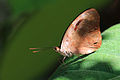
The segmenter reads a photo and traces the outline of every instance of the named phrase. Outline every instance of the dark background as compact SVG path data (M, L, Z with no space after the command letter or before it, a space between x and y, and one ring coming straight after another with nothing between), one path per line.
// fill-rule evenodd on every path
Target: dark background
M101 26L101 32L102 32L111 26L119 22L120 15L119 11L120 9L119 4L120 6L120 1L118 0L67 0L0 0L0 65L0 80L43 80L48 78L55 70L60 63L62 58L62 56L51 49L44 50L44 49L39 53L33 54L29 49L29 48L34 47L38 47L42 48L46 47L59 46L64 32L71 23L79 14L87 9L91 8L95 8L99 12L101 19L100 28Z

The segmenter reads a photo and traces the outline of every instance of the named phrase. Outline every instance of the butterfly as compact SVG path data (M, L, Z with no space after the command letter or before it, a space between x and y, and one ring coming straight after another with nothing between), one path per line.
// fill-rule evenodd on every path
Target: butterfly
M53 47L54 50L62 55L66 57L69 57L73 55L77 55L82 54L82 55L87 54L89 54L95 51L99 48L100 48L102 42L102 38L100 30L100 18L99 13L95 10L97 9L90 8L92 9L89 9L84 12L77 17L71 24L66 31L62 40L61 45L60 47ZM30 48L31 50L36 49L41 49L39 48ZM34 51L35 53L40 51L38 50L39 51Z

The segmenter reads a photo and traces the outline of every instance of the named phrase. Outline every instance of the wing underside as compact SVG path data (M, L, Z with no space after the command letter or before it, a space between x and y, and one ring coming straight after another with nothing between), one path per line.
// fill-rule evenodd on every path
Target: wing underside
M86 11L77 17L68 28L63 38L61 45L61 52L66 53L70 53L70 52L74 54L88 54L95 51L99 48L100 48L102 39L100 29L99 22L100 24L100 18L98 12L94 9L90 9Z

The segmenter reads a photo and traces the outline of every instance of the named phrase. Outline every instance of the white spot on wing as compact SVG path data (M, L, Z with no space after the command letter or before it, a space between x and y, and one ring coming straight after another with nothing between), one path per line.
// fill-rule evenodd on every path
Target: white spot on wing
M90 53L94 51L93 49L90 49L86 52L89 53Z

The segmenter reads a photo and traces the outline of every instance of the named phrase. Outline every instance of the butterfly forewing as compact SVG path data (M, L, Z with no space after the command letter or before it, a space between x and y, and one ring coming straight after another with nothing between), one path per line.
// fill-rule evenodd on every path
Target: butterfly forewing
M81 54L88 54L95 51L99 48L100 48L102 39L100 29L99 22L100 24L100 18L98 12L94 9L90 9L86 11L79 15L72 23L68 28L63 38L61 45L61 52L66 53Z

